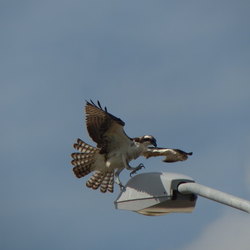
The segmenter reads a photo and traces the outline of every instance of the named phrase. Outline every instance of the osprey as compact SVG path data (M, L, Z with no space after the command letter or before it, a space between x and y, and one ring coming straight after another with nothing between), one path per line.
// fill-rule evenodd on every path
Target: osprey
M86 113L86 124L89 135L93 141L97 143L97 148L89 145L78 138L76 143L72 146L81 153L71 153L72 160L71 164L75 166L73 169L74 174L79 178L83 177L89 173L94 172L87 182L86 186L93 189L98 189L100 186L100 191L104 194L106 191L113 192L114 182L115 182L121 187L123 187L119 177L120 172L125 168L132 171L130 175L134 174L144 166L140 164L136 167L132 167L128 164L131 160L136 159L140 156L145 156L146 158L158 156L165 156L164 162L173 162L186 160L190 154L178 149L160 148L157 147L156 140L153 136L149 135L133 138L128 137L124 131L123 128L125 124L122 120L109 113L108 112L106 106L104 110L98 100L97 105L91 100L91 102L86 101L86 105L85 109Z

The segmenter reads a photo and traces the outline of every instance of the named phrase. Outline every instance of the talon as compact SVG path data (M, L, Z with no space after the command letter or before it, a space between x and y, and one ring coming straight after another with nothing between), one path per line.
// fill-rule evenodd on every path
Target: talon
M133 176L131 175L136 174L136 170L133 170L130 174L131 179L132 177Z
M140 163L139 166L141 167L140 170L143 166L144 170L145 168L144 164Z
M132 175L138 173L136 172L142 168L145 168L144 164L140 163L130 174L131 179L132 177Z
M125 190L125 186L122 185L122 184L118 185L120 186L120 191L124 191Z

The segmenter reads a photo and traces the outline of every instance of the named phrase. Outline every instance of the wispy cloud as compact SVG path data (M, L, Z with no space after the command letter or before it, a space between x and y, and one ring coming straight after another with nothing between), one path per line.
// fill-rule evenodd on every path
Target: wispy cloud
M212 222L201 231L196 237L192 243L187 246L185 246L180 250L201 250L199 249L208 250L212 249L215 250L221 250L236 249L249 250L249 243L250 227L249 229L250 219L249 214L246 214L225 210L224 214L218 219Z

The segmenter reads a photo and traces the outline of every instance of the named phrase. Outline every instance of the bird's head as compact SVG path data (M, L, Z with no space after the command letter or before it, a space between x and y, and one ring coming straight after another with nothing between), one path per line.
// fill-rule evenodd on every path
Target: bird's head
M154 145L152 146L157 147L157 143L155 138L153 136L149 135L145 135L145 136L140 137L140 142L148 146L150 145Z

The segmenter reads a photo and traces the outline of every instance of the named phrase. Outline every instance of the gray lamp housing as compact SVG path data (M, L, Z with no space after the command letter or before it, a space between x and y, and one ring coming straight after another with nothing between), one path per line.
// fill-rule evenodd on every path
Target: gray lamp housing
M161 172L152 172L150 173L145 173L137 175L130 179L126 184L124 189L120 193L114 203L116 209L130 210L138 213L144 215L152 216L163 215L171 213L191 213L194 209L197 199L197 195L193 194L182 194L178 192L178 186L183 183L194 182L193 179L185 175L175 173Z

